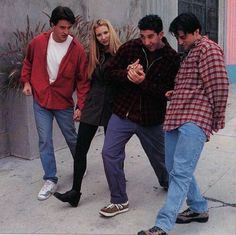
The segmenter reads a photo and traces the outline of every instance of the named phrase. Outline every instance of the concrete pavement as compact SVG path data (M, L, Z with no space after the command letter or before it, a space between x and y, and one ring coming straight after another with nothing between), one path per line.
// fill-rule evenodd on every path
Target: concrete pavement
M45 201L37 201L37 195L42 185L42 173L41 164L39 159L29 161L12 157L7 157L0 160L0 234L67 234L90 235L135 235L139 230L153 227L157 212L163 204L166 194L158 184L153 171L142 149L138 140L135 136L131 139L126 148L127 156L125 163L126 178L128 179L127 188L130 204L129 212L107 219L99 216L98 211L109 202L109 192L104 173L101 156L101 150L104 138L102 134L98 134L94 139L88 155L88 172L83 181L82 197L78 207L74 208L57 200L53 196ZM210 215L209 222L204 224L194 223L186 225L177 225L170 235L236 235L236 119L236 85L230 85L230 95L227 108L227 116L226 127L211 138L210 142L206 144L195 175L198 181L204 196L208 198ZM63 149L56 152L59 181L58 191L63 192L71 188L72 176L72 161L68 149Z

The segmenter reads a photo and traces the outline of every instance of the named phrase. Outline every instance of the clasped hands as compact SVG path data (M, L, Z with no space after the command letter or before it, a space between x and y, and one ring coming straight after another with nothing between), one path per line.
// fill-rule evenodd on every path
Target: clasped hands
M145 74L143 70L143 67L140 63L139 65L139 60L138 58L135 62L129 65L128 65L127 69L128 71L127 76L130 81L136 84L140 84L145 78Z

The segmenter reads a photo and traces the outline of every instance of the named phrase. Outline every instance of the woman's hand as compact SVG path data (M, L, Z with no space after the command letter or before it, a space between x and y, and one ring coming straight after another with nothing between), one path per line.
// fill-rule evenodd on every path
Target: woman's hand
M32 88L29 82L25 82L27 83L24 83L23 94L27 96L31 96L32 94Z
M80 109L76 109L74 112L73 119L74 121L79 122L80 121L81 113Z

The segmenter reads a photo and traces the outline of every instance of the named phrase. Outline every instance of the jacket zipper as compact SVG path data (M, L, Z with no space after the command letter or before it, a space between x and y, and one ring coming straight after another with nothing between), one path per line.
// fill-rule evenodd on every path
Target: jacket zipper
M149 64L146 52L145 52L144 48L142 48L143 54L144 52L147 67L146 68L146 74L147 74L152 65L156 62L162 59L162 56L152 61L152 62L149 66ZM142 99L141 94L139 98L140 102L139 104L140 110L140 114L142 110ZM128 118L130 111L134 104L134 102L130 107L130 108L126 114L126 116L125 114L126 118Z
M162 56L152 61L152 62L149 66L149 64L146 52L145 51L143 47L142 50L145 56L147 66L146 73L147 75L147 73L153 64L158 61L162 59Z
M149 66L149 63L146 52L145 51L143 47L142 50L145 56L147 68L146 66L146 75L153 64L163 58L161 57L160 57L152 61L152 62ZM140 115L142 111L142 98L141 94L139 98L140 102L139 104L140 110ZM126 117L128 117L130 110L130 108L128 112L127 111ZM142 115L141 118L142 120Z

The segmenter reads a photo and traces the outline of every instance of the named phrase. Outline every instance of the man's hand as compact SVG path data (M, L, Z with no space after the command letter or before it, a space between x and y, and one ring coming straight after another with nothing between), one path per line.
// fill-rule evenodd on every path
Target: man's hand
M81 113L80 109L76 109L74 112L73 119L74 121L79 122L80 121Z
M171 100L171 96L172 97L174 91L172 90L170 90L165 93L165 97L169 100Z
M142 65L139 64L139 59L137 60L133 63L129 65L128 64L127 70L128 68L128 72L127 76L130 81L136 84L140 84L145 78L145 73L144 73Z
M139 63L139 59L138 59L133 63L128 65L127 70L134 69L138 66L140 65L141 66Z
M27 96L31 96L32 94L32 88L29 82L25 82L27 83L24 83L23 94Z

